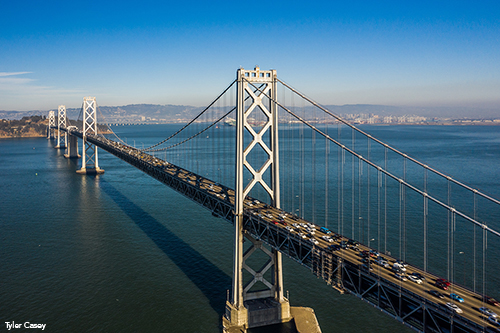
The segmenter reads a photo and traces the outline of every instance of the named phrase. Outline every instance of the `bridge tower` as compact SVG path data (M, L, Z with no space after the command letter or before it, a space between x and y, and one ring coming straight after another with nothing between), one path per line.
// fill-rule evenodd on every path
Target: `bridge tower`
M104 170L99 168L98 163L98 150L96 146L86 140L88 136L97 136L97 121L96 114L97 106L95 97L84 97L83 102L83 143L82 164L82 168L76 172L82 174L100 174L104 173Z
M49 124L47 130L47 139L50 139L54 137L53 133L55 133L55 129L53 129L55 126L55 112L53 111L49 111Z
M277 100L277 79L275 70L262 71L257 67L253 70L245 70L241 67L237 73L237 115L235 207L235 215L234 220L235 232L232 291L231 297L226 304L225 326L249 328L262 326L285 322L291 319L289 302L284 296L282 272L282 258L280 252L266 249L261 242L254 239L243 232L243 209L244 199L256 185L260 184L270 197L273 206L280 209L277 106L271 99ZM260 269L253 270L246 261L255 250L262 250L269 258ZM246 159L253 150L263 150L268 157L263 165L256 168ZM262 112L267 120L258 130L254 129L248 120L252 112ZM245 239L251 242L251 246L244 252L243 244ZM245 185L244 168L248 171L245 176L250 175L250 180ZM244 286L244 273L251 276L249 280ZM249 138L249 133L251 138L248 145L244 146L244 137ZM259 286L265 286L265 290L254 290L257 282ZM271 276L269 282L263 275ZM266 274L271 269L271 274ZM260 90L256 89L258 85Z
M53 148L59 149L63 149L67 147L67 133L63 131L63 135L61 135L61 127L67 128L66 113L66 109L65 105L59 105L58 108L58 128L57 141L57 145Z

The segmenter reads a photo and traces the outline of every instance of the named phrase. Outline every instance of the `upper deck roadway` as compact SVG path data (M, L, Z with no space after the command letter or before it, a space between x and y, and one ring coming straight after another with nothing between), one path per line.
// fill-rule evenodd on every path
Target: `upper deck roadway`
M418 331L435 332L500 332L499 327L495 328L478 309L485 306L500 314L500 307L485 303L481 295L456 284L451 284L446 291L434 286L438 277L411 265L406 266L406 275L416 272L426 278L419 284L410 280L403 281L397 278L392 268L397 259L387 255L382 255L388 263L388 268L375 263L375 257L364 259L362 253L373 249L362 244L352 247L339 246L335 250L332 245L340 245L350 240L334 233L329 234L331 241L323 238L326 234L321 232L318 227L294 215L247 197L245 201L244 218L244 229L246 233L276 249L303 265L309 268L328 283L334 284L336 289L349 292L374 305L403 323ZM233 223L234 191L231 189L131 147L99 136L87 136L87 141L122 159L212 211L212 214ZM445 303L454 303L463 311L458 313L449 309ZM449 295L453 292L465 299L463 303L452 300ZM62 128L70 134L82 138L82 131ZM440 293L445 297L439 298L430 294L431 289ZM368 268L365 262L369 261Z

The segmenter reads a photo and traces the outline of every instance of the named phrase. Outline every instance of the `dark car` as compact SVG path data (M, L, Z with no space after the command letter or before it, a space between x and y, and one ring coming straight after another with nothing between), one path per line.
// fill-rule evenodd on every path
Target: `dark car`
M487 303L495 306L500 306L500 303L495 299L491 297L487 296L483 296L483 300Z
M356 247L360 244L356 241L351 239L349 239L347 243L351 246L354 247Z
M451 285L450 282L444 279L441 278L436 280L435 285L439 288L444 289L442 290L447 290L450 285Z
M341 247L339 245L335 244L334 245L330 245L328 248L332 251L335 251L340 250Z
M417 277L422 280L425 280L425 278L421 273L415 272L411 274Z
M444 295L441 293L435 290L429 290L429 294L430 294L436 297L440 298L444 298Z

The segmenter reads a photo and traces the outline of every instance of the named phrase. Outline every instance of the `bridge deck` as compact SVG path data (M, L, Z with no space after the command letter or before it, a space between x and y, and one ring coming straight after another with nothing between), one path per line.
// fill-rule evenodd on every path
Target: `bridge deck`
M486 306L495 310L495 306L484 303L481 295L455 284L451 284L446 292L434 285L438 277L411 265L406 266L407 275L414 272L419 273L426 278L420 285L409 280L402 281L396 277L392 269L397 259L387 255L383 255L390 267L384 267L375 263L373 259L368 256L369 266L363 262L362 252L374 250L362 244L348 248L332 249L332 245L339 245L350 240L334 233L331 241L326 241L318 227L294 215L247 197L245 203L244 231L312 270L314 274L322 278L337 289L351 293L372 304L407 325L419 331L438 332L448 331L459 332L498 331L487 321L487 317L480 312L479 308ZM100 137L87 137L88 141L129 163L210 210L212 214L233 223L234 191L229 188L126 145ZM449 296L451 291L464 298L464 303L457 303L463 312L457 313L450 310L444 305L449 302L456 303ZM430 294L431 290L440 292L445 298L439 298ZM70 134L82 138L82 132L71 129Z

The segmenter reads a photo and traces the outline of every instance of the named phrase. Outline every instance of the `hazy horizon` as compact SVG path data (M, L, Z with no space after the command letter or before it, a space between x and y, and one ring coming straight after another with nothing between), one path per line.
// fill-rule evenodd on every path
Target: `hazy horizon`
M248 7L245 3L231 2L170 3L155 1L114 3L104 2L73 3L7 2L3 4L0 35L2 67L0 71L0 109L22 111L55 109L60 104L78 108L84 96L97 96L100 105L161 104L202 106L207 104L235 79L237 68L253 69L257 64L262 69L276 69L279 78L323 105L370 104L403 107L463 107L500 110L500 41L500 3L495 1L455 1L402 3L398 1L317 2L279 1L267 3L264 10Z

